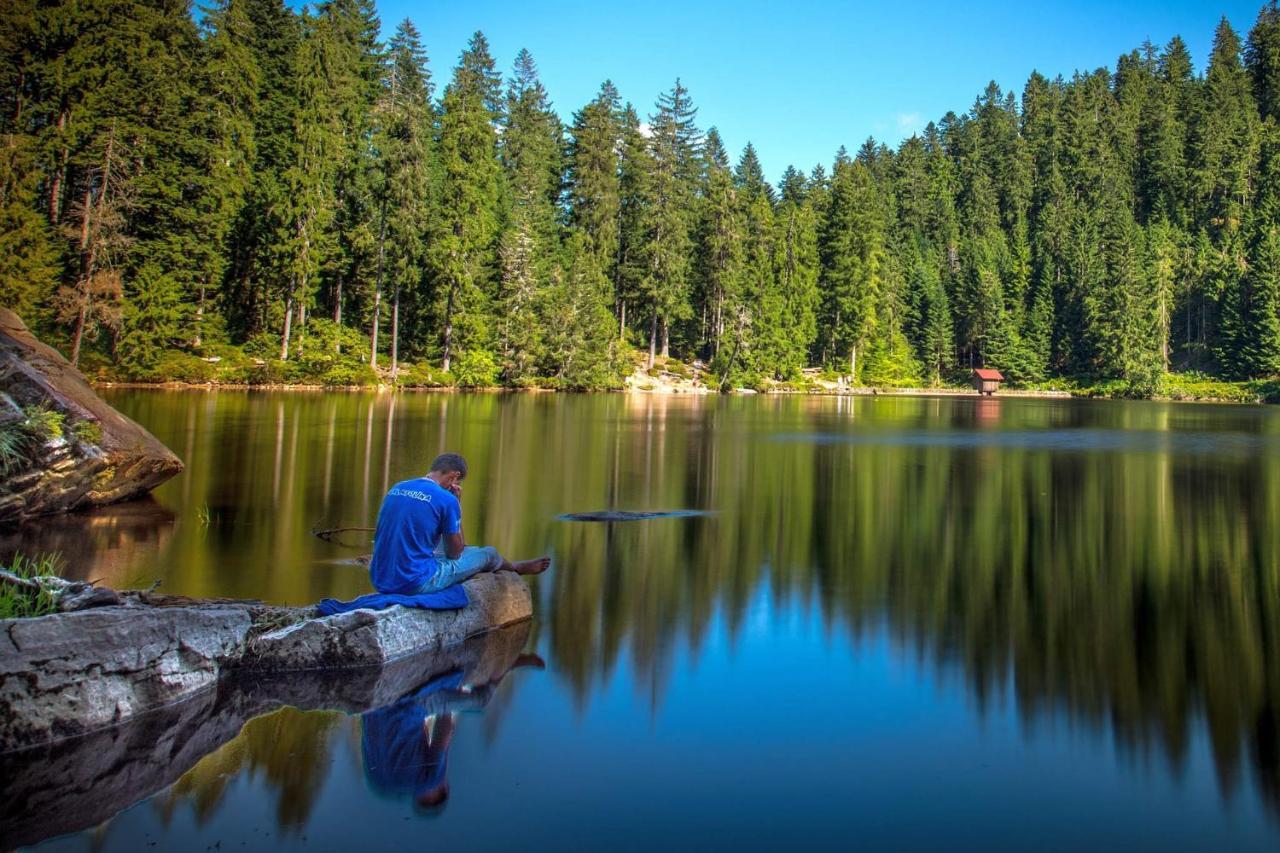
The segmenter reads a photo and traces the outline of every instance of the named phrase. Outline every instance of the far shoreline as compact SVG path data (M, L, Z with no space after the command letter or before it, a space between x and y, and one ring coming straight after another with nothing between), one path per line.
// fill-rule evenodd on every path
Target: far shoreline
M989 398L972 389L952 387L880 387L868 386L802 389L778 388L763 390L736 388L723 391L701 386L626 387L591 391L581 391L534 387L489 386L485 387L366 385L191 383L174 380L162 382L91 381L95 389L182 391L292 392L307 393L340 392L350 393L537 394L582 394L586 393L631 394L660 397L724 396L728 397L771 396L941 398L989 400L1011 399L1146 401L1155 402L1245 405L1273 405L1264 399L1235 399L1217 396L1180 396L1156 395L1141 397L1051 389L1004 388Z

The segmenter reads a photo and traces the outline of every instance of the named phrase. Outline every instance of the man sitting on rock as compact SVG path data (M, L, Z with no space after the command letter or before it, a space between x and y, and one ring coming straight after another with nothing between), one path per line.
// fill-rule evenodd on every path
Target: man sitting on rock
M463 533L459 500L468 468L463 457L453 452L437 456L425 477L399 482L388 492L380 508L370 566L370 575L374 587L379 593L408 595L438 592L484 571L512 571L522 574L538 574L549 568L549 556L512 563L503 558L494 547L466 546Z

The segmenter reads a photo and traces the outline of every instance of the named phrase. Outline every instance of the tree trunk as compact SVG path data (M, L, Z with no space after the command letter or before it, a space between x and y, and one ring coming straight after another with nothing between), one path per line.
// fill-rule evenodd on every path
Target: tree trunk
M626 300L619 300L620 312L619 311L620 321L619 341L625 340L626 324Z
M392 318L392 325L391 334L392 338L391 347L391 377L394 384L398 370L399 305L400 299L400 289L398 285L394 289L393 295Z
M74 334L71 364L77 366L92 299L92 283L95 272L98 243L96 230L100 225L105 215L113 164L115 122L113 121L105 149L100 189L97 204L96 217L93 212L92 181L90 176L86 184L83 206L80 242L81 266L80 278L77 284L80 300Z
M851 385L857 385L857 346L855 345L851 347L850 364L850 381Z
M444 322L443 337L442 370L446 373L450 371L451 363L453 331L452 316L455 294L452 286L448 295Z
M335 326L340 327L342 322L342 313L343 285L344 283L342 271L339 269L336 273L334 299L334 313L333 318ZM335 353L341 353L341 348L340 337L335 339L334 348Z
M288 357L290 341L294 301L292 289L286 298L284 322L282 333L282 338L280 356L280 360L286 361Z
M1167 303L1167 294L1162 290L1160 301L1160 334L1163 371L1168 374L1170 366L1170 359L1169 332L1170 320Z
M386 216L387 200L385 191L380 206L380 215L378 245L378 256L375 287L374 309L370 340L370 366L376 369L378 328L382 290L384 281L385 257Z
M64 146L59 153L58 164L55 170L50 184L49 215L51 224L56 227L59 223L61 214L62 186L65 178L66 166L69 154L68 149ZM59 114L57 128L60 135L65 128L67 117L67 112L64 108Z
M370 366L376 369L377 344L379 329L379 323L381 299L381 293L380 288L376 288L373 303L373 313L370 340L370 353L369 362Z
M192 343L193 347L198 348L202 345L202 327L204 312L206 293L206 284L202 281L199 287L198 303L196 313L194 338Z
M670 347L669 320L664 317L662 323L662 356L665 360L670 357Z
M82 339L87 317L88 306L87 301L82 303L78 312L73 338L71 357L70 361L73 367L78 367Z
M82 211L81 233L79 246L81 266L79 278L77 282L78 297L80 302L73 334L72 349L70 361L74 367L78 365L83 334L87 319L89 294L88 285L92 271L92 262L90 250L90 239L92 215L92 191L90 183L85 189Z
M652 370L655 363L658 317L656 309L651 318L651 325L649 337L648 370Z
M723 336L723 295L717 294L713 323L712 324L713 346L713 358L718 358L721 350L721 343Z

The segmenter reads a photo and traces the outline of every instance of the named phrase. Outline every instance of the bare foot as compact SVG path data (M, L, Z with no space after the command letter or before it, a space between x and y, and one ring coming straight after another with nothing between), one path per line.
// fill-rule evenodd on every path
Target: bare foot
M534 559L516 562L512 564L512 570L521 575L532 575L539 574L547 570L550 564L550 558L545 556Z

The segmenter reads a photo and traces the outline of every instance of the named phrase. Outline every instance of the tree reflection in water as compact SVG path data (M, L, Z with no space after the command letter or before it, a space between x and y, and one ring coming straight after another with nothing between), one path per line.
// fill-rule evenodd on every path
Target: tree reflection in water
M881 628L938 671L960 670L979 708L1011 694L1026 725L1060 714L1108 733L1134 755L1156 750L1178 768L1200 726L1208 734L1223 791L1235 789L1247 764L1271 807L1280 811L1280 454L1280 412L1250 408L1072 401L899 398L676 398L633 395L187 395L114 392L110 398L182 452L189 471L156 495L178 518L172 537L154 543L130 571L142 580L163 576L165 591L298 602L365 591L364 573L340 560L346 553L305 533L320 519L370 524L387 483L416 472L445 446L467 455L473 471L464 508L469 538L521 553L552 546L557 568L533 584L550 666L585 709L619 666L660 710L677 647L687 643L695 659L714 629L735 643L762 588L769 590L776 609L817 607L830 633L858 640ZM323 719L283 712L247 731L245 740L299 737L298 755L332 750L335 728ZM564 511L678 509L708 510L708 516L619 524L560 523ZM260 763L282 787L282 815L307 800L307 787ZM222 519L201 530L192 515L207 503Z

